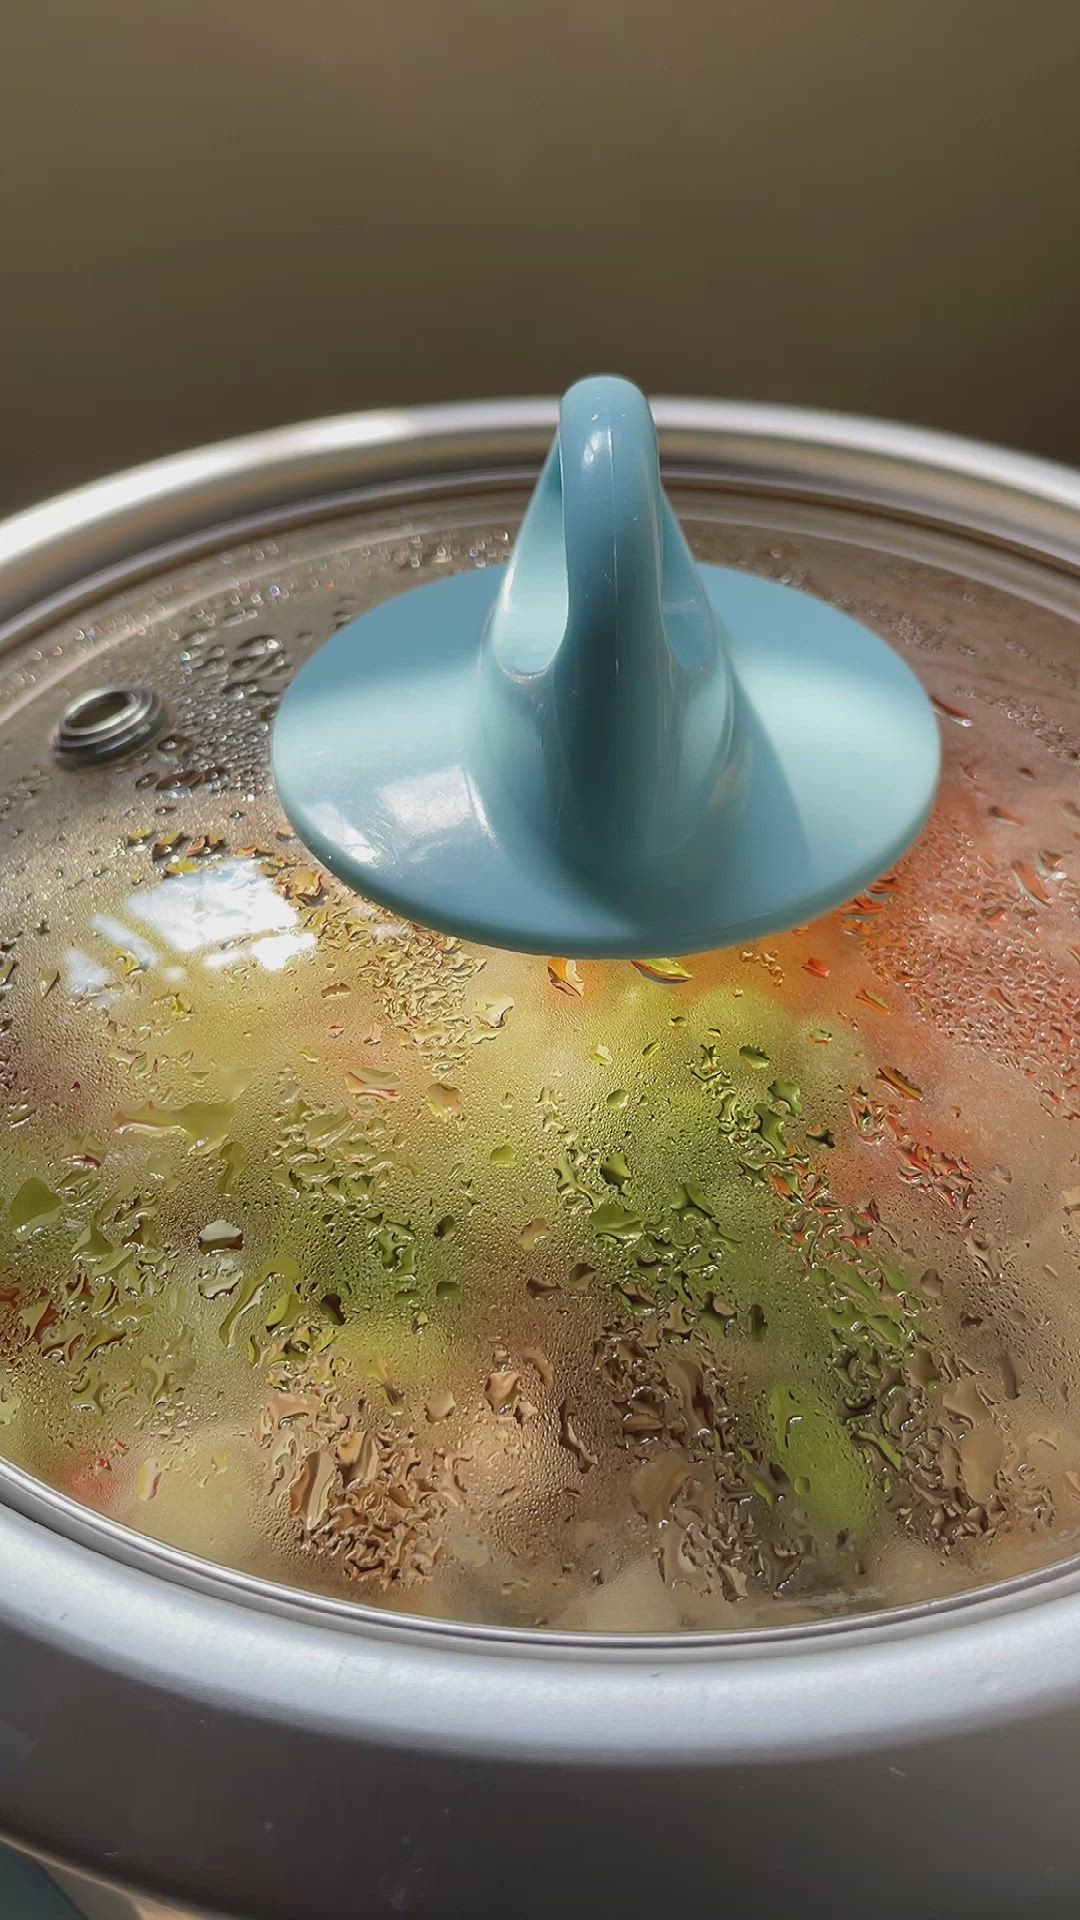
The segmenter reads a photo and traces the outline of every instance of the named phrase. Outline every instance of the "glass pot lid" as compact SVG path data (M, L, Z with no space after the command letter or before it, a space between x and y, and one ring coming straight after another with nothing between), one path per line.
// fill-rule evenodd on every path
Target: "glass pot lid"
M63 618L4 656L0 732L0 1090L0 1456L12 1467L138 1533L274 1582L399 1612L522 1627L637 1631L779 1626L951 1596L1065 1559L1080 1547L1077 1044L1080 1033L1080 717L1077 584L1064 572L873 513L710 485L697 478L668 488L695 557L798 586L851 613L902 652L936 703L945 760L930 827L897 868L829 917L758 944L709 955L600 962L492 951L404 923L337 884L287 828L269 773L269 730L290 677L336 628L414 584L505 561L528 494L525 482L407 490L172 569Z

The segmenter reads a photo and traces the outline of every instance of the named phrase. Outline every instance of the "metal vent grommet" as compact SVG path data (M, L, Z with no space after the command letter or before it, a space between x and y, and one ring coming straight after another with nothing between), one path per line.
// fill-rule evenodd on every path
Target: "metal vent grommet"
M130 752L150 739L160 730L164 720L164 705L152 687L97 687L78 697L65 708L53 737L53 752L60 765L72 768L92 766Z

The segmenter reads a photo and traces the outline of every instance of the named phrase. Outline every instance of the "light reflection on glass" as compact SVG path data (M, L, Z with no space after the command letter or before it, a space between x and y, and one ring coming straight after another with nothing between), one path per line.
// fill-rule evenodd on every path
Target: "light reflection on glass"
M148 968L155 966L159 960L158 952L134 930L123 922L106 915L96 915L91 923L94 930L122 952L130 953L137 962Z
M204 949L263 934L290 931L298 925L298 915L255 864L245 861L228 861L217 867L164 879L152 889L135 891L125 902L125 911L134 919L154 930L171 951L192 955Z
M67 992L74 998L98 998L111 1000L117 998L115 977L108 968L103 967L82 951L73 948L65 951L63 958L64 966L64 981Z

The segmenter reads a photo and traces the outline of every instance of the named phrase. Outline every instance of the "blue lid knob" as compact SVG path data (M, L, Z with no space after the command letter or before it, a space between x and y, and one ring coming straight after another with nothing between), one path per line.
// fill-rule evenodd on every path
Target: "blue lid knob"
M293 825L320 860L360 891L412 919L494 945L581 957L690 952L756 938L839 905L896 861L918 832L933 800L939 769L938 727L917 679L883 641L822 601L755 576L695 563L661 485L655 431L645 397L626 381L599 377L578 383L563 399L558 430L507 567L453 576L396 598L340 630L300 672L287 692L274 730L273 763L280 798Z

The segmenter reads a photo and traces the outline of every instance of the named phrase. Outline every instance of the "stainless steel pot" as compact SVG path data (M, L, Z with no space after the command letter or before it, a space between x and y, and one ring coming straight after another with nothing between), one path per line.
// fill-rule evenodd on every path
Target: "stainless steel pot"
M8 1465L0 1465L0 1833L47 1864L90 1920L218 1915L234 1920L341 1920L342 1915L597 1912L773 1915L790 1905L805 1913L1071 1916L1080 1895L1077 1734L1080 1723L1080 1559L931 1605L768 1631L634 1635L535 1633L394 1616L232 1572L129 1532ZM65 496L0 527L0 611L5 649L34 649L37 635L118 589L370 498L403 505L416 491L500 485L535 472L556 417L548 401L353 416L269 433L156 464ZM1080 618L1080 478L1063 469L944 437L796 411L668 400L655 405L667 471L689 485L739 492L765 520L778 502L888 527L892 554L919 556L946 547L986 583ZM30 676L47 688L64 666L45 653Z

